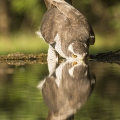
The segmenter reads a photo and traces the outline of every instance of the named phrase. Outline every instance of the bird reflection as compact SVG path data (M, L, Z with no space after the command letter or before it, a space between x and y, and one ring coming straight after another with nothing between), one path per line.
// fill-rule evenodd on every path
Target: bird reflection
M47 120L74 120L74 115L78 109L80 109L82 106L87 100L92 92L93 89L95 84L96 79L94 74L90 75L89 68L88 64L86 62L82 61L76 62L66 61L62 63L57 67L54 67L54 70L48 72L50 73L43 81L39 83L38 88L40 88L42 90L43 98L45 103L48 107L49 108L49 112L47 118ZM49 70L51 70L50 68ZM50 65L50 62L49 63Z

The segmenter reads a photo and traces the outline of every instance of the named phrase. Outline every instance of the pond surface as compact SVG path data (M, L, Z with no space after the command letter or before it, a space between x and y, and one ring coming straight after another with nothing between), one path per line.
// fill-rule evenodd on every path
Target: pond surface
M120 119L120 65L113 63L114 64L109 63L93 61L82 62L77 62L65 61L60 64L55 64L51 61L47 64L38 64L40 63L20 65L18 66L5 63L0 63L0 120L47 120L45 119L54 120L60 120L64 119L75 120L118 120ZM49 65L49 70L48 68Z

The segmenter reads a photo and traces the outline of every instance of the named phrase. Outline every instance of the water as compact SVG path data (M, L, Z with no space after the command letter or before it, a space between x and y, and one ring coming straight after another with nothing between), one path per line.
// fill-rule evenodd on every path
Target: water
M49 63L49 71L47 66L47 64L39 64L39 62L34 64L30 64L20 65L19 66L2 63L0 65L0 120L44 120L47 118L51 120L54 118L54 120L60 120L60 118L66 119L68 118L72 120L119 120L120 118L120 65L113 63L114 64L109 63L93 61L85 62L71 62L69 61L63 62L59 65L51 61Z

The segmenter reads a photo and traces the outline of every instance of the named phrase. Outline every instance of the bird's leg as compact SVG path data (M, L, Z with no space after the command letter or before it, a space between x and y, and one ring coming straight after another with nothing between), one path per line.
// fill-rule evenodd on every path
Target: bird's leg
M53 60L57 62L58 62L58 55L54 48L50 45L49 46L48 51L48 55L47 60Z
M50 45L49 44L48 55L47 59L48 65L49 76L51 76L54 72L56 70L58 61L58 57L56 52L52 46ZM46 80L45 78L44 80L43 80L39 83L37 87L42 90L42 88Z
M49 44L48 55L47 59L48 65L49 75L51 75L55 70L57 66L58 61L58 57L57 53L54 48L50 45Z

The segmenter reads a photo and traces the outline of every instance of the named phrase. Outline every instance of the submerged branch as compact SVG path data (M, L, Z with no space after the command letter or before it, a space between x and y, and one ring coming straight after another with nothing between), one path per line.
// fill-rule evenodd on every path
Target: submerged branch
M13 53L6 55L1 55L0 58L0 63L5 63L13 65L17 65L32 64L38 63L41 64L46 64L47 62L47 54L42 54L44 53L38 54L25 54L17 52L18 53ZM92 55L91 53L90 58L91 60L95 60L97 61L104 62L115 63L120 64L120 50L116 50L118 51L112 52L113 51L103 53L99 53L95 55Z
M90 59L94 60L92 59L94 59L98 61L103 62L115 63L120 64L120 49L114 52L110 51L111 52L99 53L95 55L90 55Z
M13 53L6 55L4 55L0 56L0 63L6 63L12 65L18 65L33 64L37 63L42 64L46 64L47 62L47 54L42 54L44 53L38 54L25 54L17 52L18 53Z

